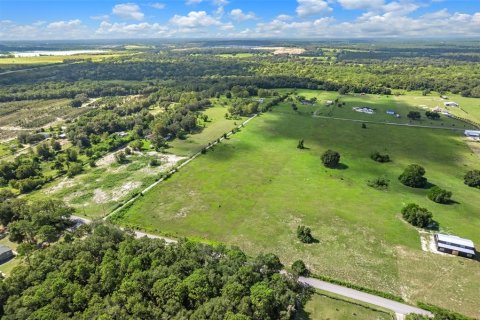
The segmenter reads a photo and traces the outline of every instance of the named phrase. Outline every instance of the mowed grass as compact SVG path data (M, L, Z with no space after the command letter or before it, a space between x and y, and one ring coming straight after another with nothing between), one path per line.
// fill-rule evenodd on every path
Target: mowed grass
M290 104L285 103L251 122L237 134L196 160L148 193L115 218L118 223L155 232L181 237L185 236L237 245L251 254L262 252L275 252L287 266L297 259L303 259L313 272L348 281L364 286L401 295L413 302L419 300L436 304L475 316L480 316L478 309L478 286L480 282L480 264L475 261L441 256L422 252L418 231L401 219L400 210L407 203L414 202L431 210L442 231L469 238L480 244L479 190L463 185L463 176L467 170L480 167L479 158L470 151L463 140L461 133L445 130L393 126L382 124L369 124L367 129L362 129L360 123L327 119L315 118L306 112L292 113ZM427 190L409 188L400 184L397 178L406 166L412 163L418 163L426 168L428 178L431 183L453 191L454 205L437 205L426 198ZM342 156L343 169L325 169L320 162L320 155L328 148L339 151ZM312 228L314 236L319 240L319 244L305 245L296 240L295 231L298 225L306 225ZM383 175L391 181L390 191L380 191L367 187L366 181ZM376 163L369 158L369 154L376 150L390 154L393 162L385 164ZM306 150L298 150L296 146L299 139L305 139Z
M223 134L228 132L247 119L246 117L241 117L237 120L225 119L225 115L228 111L227 107L223 106L217 101L216 101L214 106L201 113L208 115L208 120L203 129L197 133L188 135L186 140L176 139L168 143L170 147L167 152L182 156L189 156L198 152L210 143L221 137Z
M474 98L463 97L459 95L451 94L447 94L448 99L441 99L440 94L432 93L426 96L423 96L419 93L412 92L396 97L397 101L415 106L426 106L430 108L434 108L438 106L459 117L466 118L476 122L480 124L480 99ZM460 107L445 107L443 103L447 101L453 101L458 103Z
M361 304L355 301L347 300L329 293L328 294L321 291L317 291L306 304L303 310L297 313L294 320L350 320L354 319L361 320L390 320L394 319L393 315L386 312L377 310L373 307Z
M62 63L66 60L74 60L90 59L94 62L102 61L103 59L117 57L121 56L127 53L115 52L110 53L98 54L85 54L69 55L47 56L25 57L0 58L0 65L24 65L47 64Z

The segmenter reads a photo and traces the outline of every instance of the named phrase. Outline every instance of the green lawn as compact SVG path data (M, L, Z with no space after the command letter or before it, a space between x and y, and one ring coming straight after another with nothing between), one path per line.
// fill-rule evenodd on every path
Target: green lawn
M237 134L181 170L171 178L158 186L116 217L118 223L174 236L185 236L236 245L252 254L268 251L278 254L287 266L297 259L303 259L313 272L400 295L411 301L422 300L473 315L478 316L478 293L476 289L480 283L480 266L478 262L441 256L422 252L418 232L402 220L399 213L403 205L413 201L431 210L442 231L449 232L480 242L479 190L463 185L463 176L466 171L480 166L480 160L466 147L460 132L370 124L367 129L362 129L360 123L314 118L307 112L293 113L289 103L285 103L270 113L264 114L251 122ZM436 205L426 198L427 190L411 189L400 184L397 178L404 168L413 162L425 166L429 182L453 191L454 205ZM320 162L320 155L329 148L339 151L342 156L342 169L325 169ZM295 230L299 224L310 226L319 244L303 245L295 238ZM366 187L367 180L383 175L391 180L390 191L380 191ZM368 155L375 150L388 153L394 161L386 164L374 163ZM306 150L295 149L298 139L305 139Z
M222 134L229 132L235 127L247 119L248 118L242 117L237 120L229 120L225 119L225 115L228 111L226 106L222 106L219 101L214 101L215 105L202 113L207 115L209 119L204 128L199 132L188 136L186 140L176 139L168 144L171 146L167 152L182 156L189 156L198 152L202 149L209 143L214 141L222 136Z
M307 303L302 311L301 311L295 316L295 320L350 320L354 319L361 320L390 320L394 319L393 315L383 311L379 311L373 307L372 307L331 294L318 291Z

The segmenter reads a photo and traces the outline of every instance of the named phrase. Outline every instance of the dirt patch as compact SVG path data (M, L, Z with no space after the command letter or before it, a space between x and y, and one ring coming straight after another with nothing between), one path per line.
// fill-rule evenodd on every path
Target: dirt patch
M57 192L60 191L65 188L69 188L75 185L75 183L73 179L70 179L65 177L57 184L49 188L45 189L45 193L48 194L52 194Z
M304 48L284 47L259 47L255 49L262 50L266 50L273 51L271 52L275 55L288 54L297 55L301 54L305 52L305 50Z
M141 182L135 181L129 181L124 184L119 188L112 190L112 194L111 199L113 201L117 201L119 200L133 190L141 186L142 184Z
M171 154L164 154L153 151L147 153L147 155L151 157L155 157L159 160L160 164L159 166L154 167L148 166L140 170L143 172L147 174L155 174L166 171L170 169L176 165L179 162L183 160L187 159L187 157L183 157Z
M439 251L438 251L435 244L434 235L426 232L420 232L420 235L421 247L423 251L443 255L448 255Z
M93 201L96 203L104 203L108 202L110 198L108 194L104 191L100 189L95 189L94 192Z
M123 148L111 153L110 153L96 161L96 165L99 167L102 167L107 166L115 162L115 153L120 152L118 151L122 151L126 148Z
M467 142L467 144L474 154L476 154L480 159L480 141L476 141L471 139L468 139Z

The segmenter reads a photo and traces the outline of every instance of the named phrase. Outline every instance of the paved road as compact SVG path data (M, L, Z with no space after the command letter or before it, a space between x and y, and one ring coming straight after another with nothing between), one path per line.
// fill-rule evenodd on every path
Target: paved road
M420 314L432 317L433 315L429 312L425 310L391 300L370 294L356 290L323 281L313 278L300 277L299 280L302 283L307 284L315 288L337 294L346 297L367 303L391 310L396 313L397 319L404 319L405 315L412 313Z

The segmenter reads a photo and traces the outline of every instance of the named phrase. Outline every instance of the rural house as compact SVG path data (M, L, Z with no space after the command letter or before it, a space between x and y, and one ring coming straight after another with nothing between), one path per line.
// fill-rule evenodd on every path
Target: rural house
M2 245L0 245L0 264L1 264L9 260L13 257L13 253L11 249L9 247Z
M434 239L435 237L435 243L438 251L454 255L461 256L469 258L475 258L475 250L473 242L470 240L461 238L456 236L441 234L435 234Z

